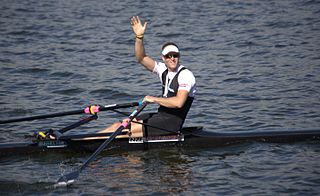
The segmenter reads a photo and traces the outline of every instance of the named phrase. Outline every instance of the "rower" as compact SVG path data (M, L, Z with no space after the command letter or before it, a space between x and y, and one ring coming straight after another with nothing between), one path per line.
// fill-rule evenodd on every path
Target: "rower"
M179 132L182 127L188 112L192 104L196 90L196 81L192 72L184 66L180 64L180 50L176 44L172 42L165 43L162 47L161 56L162 62L157 62L146 54L143 40L148 22L142 24L138 15L131 18L131 26L135 35L135 54L137 61L141 64L148 70L156 74L162 84L162 97L157 97L148 95L144 97L144 101L151 103L157 104L159 105L158 112L143 114L137 117L131 124L131 129L127 133L131 133L131 137L141 137L146 136L168 134L164 130L171 132ZM99 132L112 132L118 128L121 122L118 122ZM135 123L134 121L138 121L140 123Z

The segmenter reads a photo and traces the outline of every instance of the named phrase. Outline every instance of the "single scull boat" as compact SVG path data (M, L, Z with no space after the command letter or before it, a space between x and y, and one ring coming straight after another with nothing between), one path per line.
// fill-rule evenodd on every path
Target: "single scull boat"
M124 131L128 126L146 106L148 102L132 102L134 103L116 104L103 106L99 105L87 107L85 109L42 115L14 119L4 120L0 120L0 124L12 123L17 122L56 117L79 114L90 114L90 116L80 120L59 130L36 131L32 141L28 142L8 143L0 144L0 156L23 154L28 154L36 152L93 152L83 164L74 171L62 176L54 186L65 186L71 184L78 178L80 173L103 151L109 149L113 151L124 150L139 150L155 148L162 148L168 146L172 147L195 148L214 147L249 141L276 142L292 142L310 140L320 140L320 129L285 130L263 131L245 131L223 132L213 132L204 130L203 127L187 127L182 129L178 132L166 132L162 135L142 137L117 137L117 136L126 134ZM109 110L124 114L123 112L119 112L115 109L130 107L138 106L128 117L128 122L124 121L113 133L98 133L90 134L70 135L64 134L68 131L98 118L97 113L105 110ZM51 139L53 135L55 139Z
M320 140L320 129L287 130L261 131L245 131L223 132L213 132L204 130L202 127L187 127L182 129L181 134L177 134L169 133L164 135L144 137L134 138L115 138L106 149L119 150L139 150L159 148L173 146L187 148L196 148L215 147L250 141L271 142L278 142L282 143L287 142L294 142L310 140ZM101 145L106 136L110 136L110 134L104 133L102 134L97 133L93 134L63 135L58 140L44 139L38 139L31 142L9 143L0 144L0 155L10 155L24 153L22 154L38 152L91 152ZM90 137L94 137L96 139L90 139Z

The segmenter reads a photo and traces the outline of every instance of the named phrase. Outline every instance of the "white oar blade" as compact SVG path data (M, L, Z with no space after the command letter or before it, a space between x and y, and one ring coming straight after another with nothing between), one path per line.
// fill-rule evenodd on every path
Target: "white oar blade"
M58 187L67 186L73 183L75 180L79 175L79 170L78 170L76 171L75 171L61 177L54 186L54 187Z

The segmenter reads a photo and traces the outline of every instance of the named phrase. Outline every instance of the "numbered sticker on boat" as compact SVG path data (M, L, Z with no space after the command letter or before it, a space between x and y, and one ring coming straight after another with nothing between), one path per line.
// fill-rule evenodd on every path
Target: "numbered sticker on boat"
M131 138L130 136L129 141L129 143L144 143L144 138L140 137L136 138Z
M170 142L179 142L184 141L184 135L164 135L162 136L151 136L145 137L133 138L129 138L129 143L153 143Z
M59 140L42 140L44 141L39 141L38 146L42 147L51 148L63 148L67 146L66 142Z

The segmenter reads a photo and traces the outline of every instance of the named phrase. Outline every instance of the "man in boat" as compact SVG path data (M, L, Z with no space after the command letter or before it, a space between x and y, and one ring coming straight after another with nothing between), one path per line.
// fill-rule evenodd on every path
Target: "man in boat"
M131 26L135 36L135 54L137 61L141 64L148 70L158 75L162 84L162 97L148 96L150 95L144 97L144 101L160 105L157 113L149 113L138 116L131 124L129 132L132 137L138 137L154 135L161 135L166 134L169 132L177 132L181 129L193 101L196 90L196 83L195 78L192 72L179 63L180 57L180 51L177 45L173 42L169 42L163 45L161 53L162 62L157 62L146 54L143 41L147 25L146 21L143 25L138 16L131 18ZM115 130L120 126L120 122L119 122L112 125L101 132L111 132ZM134 123L135 120L141 123Z

